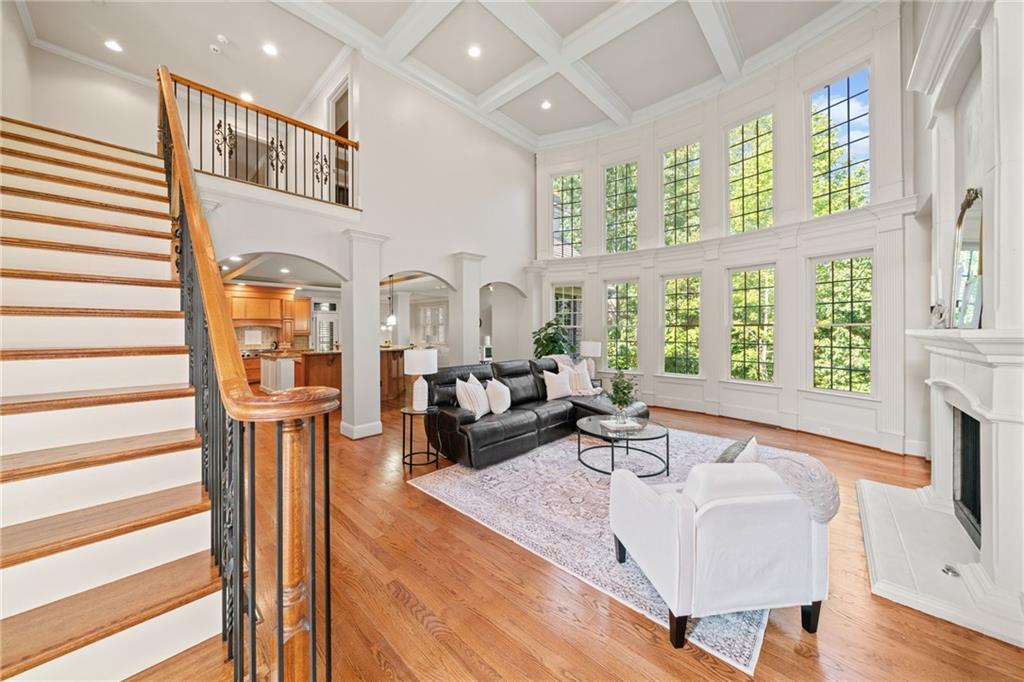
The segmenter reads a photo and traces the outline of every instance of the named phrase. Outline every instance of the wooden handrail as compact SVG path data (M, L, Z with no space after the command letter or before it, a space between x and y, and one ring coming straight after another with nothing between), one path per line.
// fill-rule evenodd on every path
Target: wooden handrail
M174 78L165 66L160 66L157 75L161 111L166 109L168 130L163 133L170 135L172 155L170 197L180 196L189 227L197 281L200 287L207 320L210 349L219 382L219 389L225 409L231 418L246 422L302 419L332 411L339 406L339 390L327 387L299 387L264 395L255 395L248 383L208 225L200 203L194 172L189 156L187 143L173 89Z
M173 81L227 101L250 110L261 113L272 119L276 119L317 134L332 140L340 145L358 150L360 143L316 127L283 114L279 113L256 104L250 103L224 92L171 72L168 77Z

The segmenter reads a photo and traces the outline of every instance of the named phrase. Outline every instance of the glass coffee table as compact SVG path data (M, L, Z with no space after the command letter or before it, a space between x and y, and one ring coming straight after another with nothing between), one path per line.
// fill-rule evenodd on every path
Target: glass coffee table
M657 461L661 466L657 471L635 475L641 478L657 476L663 474L669 476L670 458L669 432L666 427L644 418L630 418L640 427L632 430L614 430L602 425L602 421L614 421L615 416L592 416L579 419L577 423L578 461L586 467L597 472L610 475L616 469L616 451L620 456L641 453ZM599 450L604 451L610 450L610 469L603 469L588 463L583 454ZM637 445L664 439L664 455ZM582 447L582 435L592 436L605 442L601 444Z

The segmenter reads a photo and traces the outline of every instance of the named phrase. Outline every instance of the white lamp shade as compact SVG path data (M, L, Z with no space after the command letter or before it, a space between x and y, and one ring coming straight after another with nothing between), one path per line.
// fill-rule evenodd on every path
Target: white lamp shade
M409 349L404 351L404 372L406 375L417 376L429 375L437 372L437 349Z
M592 358L601 357L602 353L602 343L598 341L582 341L580 344L579 352L582 357L588 357Z

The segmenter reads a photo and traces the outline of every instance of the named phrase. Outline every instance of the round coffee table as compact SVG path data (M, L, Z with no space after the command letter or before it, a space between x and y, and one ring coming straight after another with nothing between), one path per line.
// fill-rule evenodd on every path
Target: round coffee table
M666 427L644 418L630 418L641 427L633 430L616 430L605 427L601 422L614 420L615 416L592 416L578 419L577 427L578 461L586 467L597 472L610 475L615 469L616 448L628 454L638 452L651 457L663 466L653 473L636 474L641 478L653 477L662 474L669 475L670 459L669 432ZM603 469L588 463L583 456L587 452L610 449L611 461L610 469ZM664 456L643 447L638 447L636 443L655 441L664 439ZM582 434L601 439L605 444L582 447Z

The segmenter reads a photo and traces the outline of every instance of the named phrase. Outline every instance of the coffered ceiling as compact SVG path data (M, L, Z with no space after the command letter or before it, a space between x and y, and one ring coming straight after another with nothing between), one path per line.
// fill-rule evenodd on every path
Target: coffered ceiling
M546 0L435 0L356 2L323 0L183 3L145 2L20 2L23 19L27 14L40 42L148 78L158 62L230 92L260 88L260 102L294 115L333 59L348 46L361 51L365 58L437 95L479 122L531 149L571 142L655 119L785 58L877 2L738 0L629 0L609 2ZM219 33L233 38L225 59L211 59L208 48ZM260 43L272 39L282 51L277 60L254 62ZM125 36L126 54L105 53L102 38L115 32ZM258 84L247 83L258 74Z

